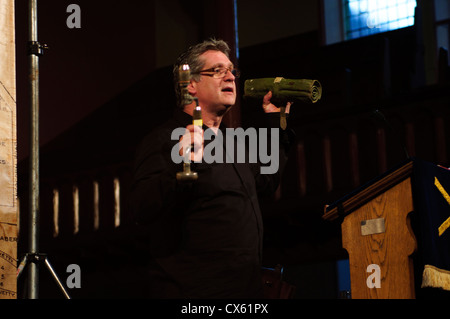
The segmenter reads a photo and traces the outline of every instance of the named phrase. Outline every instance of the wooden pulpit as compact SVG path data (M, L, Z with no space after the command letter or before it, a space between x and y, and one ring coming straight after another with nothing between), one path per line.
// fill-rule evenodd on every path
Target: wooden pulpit
M384 175L333 204L325 207L324 219L331 220L341 218L342 244L349 254L351 289L351 298L356 299L406 299L415 298L414 267L411 256L417 248L417 242L410 223L410 214L414 209L411 175L414 162L410 161L404 165Z

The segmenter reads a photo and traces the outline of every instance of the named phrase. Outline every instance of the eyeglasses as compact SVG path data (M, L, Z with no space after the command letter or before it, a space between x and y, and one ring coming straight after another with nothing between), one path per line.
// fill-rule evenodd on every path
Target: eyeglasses
M235 78L239 78L240 74L240 71L236 69L232 68L219 67L215 67L215 68L206 69L192 74L199 74L213 77L219 79L224 78L228 71L232 73Z

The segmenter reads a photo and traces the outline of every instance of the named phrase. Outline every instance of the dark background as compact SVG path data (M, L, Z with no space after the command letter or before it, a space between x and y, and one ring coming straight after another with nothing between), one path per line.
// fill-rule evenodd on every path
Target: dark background
M291 153L287 171L278 192L271 198L262 199L266 233L264 263L267 268L282 263L286 280L297 287L295 298L338 298L340 290L348 290L346 273L340 271L341 261L348 258L340 243L340 225L322 220L324 207L404 160L404 145L412 156L450 167L448 64L445 54L433 46L434 28L427 28L433 20L430 9L424 8L414 26L368 37L325 46L325 27L341 27L325 25L322 1L256 1L244 0L230 1L182 0L113 2L109 1L66 1L38 2L39 41L50 47L40 59L40 215L40 250L47 254L65 284L68 264L80 264L82 275L82 288L69 290L75 298L139 298L146 289L139 280L144 269L142 249L127 203L135 147L144 134L171 114L174 106L171 65L177 56L190 45L212 36L227 40L236 51L236 63L243 73L238 85L241 92L244 81L249 78L274 77L319 79L324 89L320 103L295 105L290 120L297 133L298 143ZM27 251L29 120L27 41L27 1L16 1L17 108L18 120L18 188L21 217L19 256ZM255 126L259 118L258 106L241 99L226 120L229 125ZM40 289L42 298L61 298L62 294L43 268ZM81 9L81 29L69 29L66 24L67 5L77 3ZM113 184L115 177L120 181L120 227L115 227ZM94 228L93 180L99 184L100 225ZM73 188L76 184L79 190L80 218L78 231L74 232ZM59 190L59 233L54 235L53 190ZM377 108L383 112L394 130L372 115ZM19 297L26 297L25 278L19 284Z

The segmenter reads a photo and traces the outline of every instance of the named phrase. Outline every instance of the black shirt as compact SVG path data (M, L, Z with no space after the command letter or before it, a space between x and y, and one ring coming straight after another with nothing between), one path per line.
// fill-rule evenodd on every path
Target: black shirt
M263 230L262 218L258 202L258 192L270 193L276 190L279 178L279 172L269 175L260 173L260 165L256 163L240 163L236 160L210 163L191 163L192 169L198 173L198 180L192 183L180 182L176 181L176 173L182 170L182 164L175 164L171 157L172 148L178 143L178 138L171 141L171 134L175 128L184 127L192 123L192 117L178 109L172 119L149 134L143 141L137 152L132 193L132 207L137 217L138 223L145 229L151 260L148 266L149 272L149 297L162 298L262 298L261 262ZM223 133L225 146L227 136L224 125L219 128ZM284 158L283 149L280 154L280 158ZM205 139L205 147L209 142ZM280 167L284 166L281 160Z

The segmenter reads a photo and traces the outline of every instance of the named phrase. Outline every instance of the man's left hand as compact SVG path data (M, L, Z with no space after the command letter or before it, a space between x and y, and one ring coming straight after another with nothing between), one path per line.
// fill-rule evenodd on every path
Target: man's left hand
M265 113L269 113L280 112L280 108L271 103L272 93L270 90L264 97L262 106ZM290 109L290 106L294 103L292 102L287 102L286 106L285 113L289 113Z

